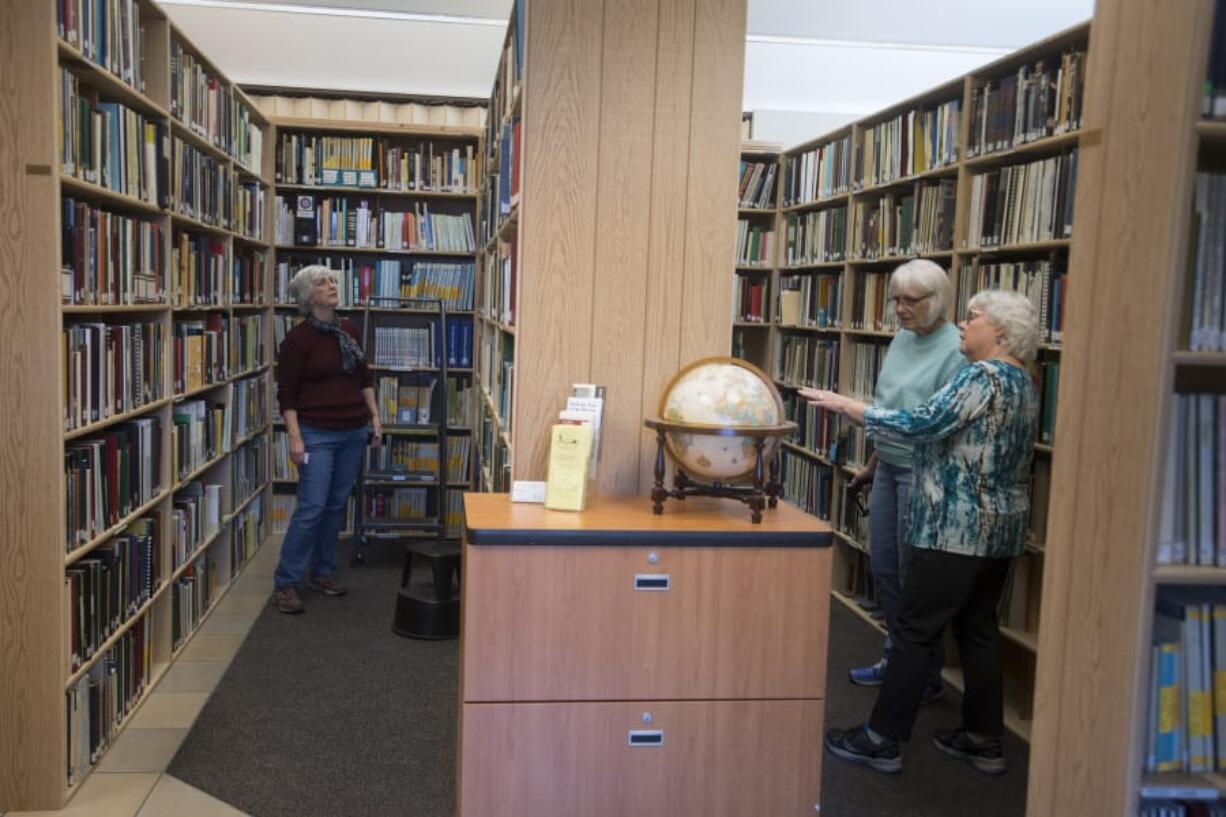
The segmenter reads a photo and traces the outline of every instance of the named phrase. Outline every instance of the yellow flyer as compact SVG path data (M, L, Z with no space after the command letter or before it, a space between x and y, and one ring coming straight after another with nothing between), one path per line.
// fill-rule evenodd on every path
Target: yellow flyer
M589 462L592 450L593 432L591 425L556 424L552 427L545 502L546 509L580 511L584 509Z

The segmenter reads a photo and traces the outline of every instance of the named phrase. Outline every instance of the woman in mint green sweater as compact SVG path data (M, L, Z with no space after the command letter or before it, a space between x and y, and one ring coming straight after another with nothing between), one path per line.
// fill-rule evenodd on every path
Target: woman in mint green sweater
M901 327L892 341L876 381L874 404L889 409L907 410L922 403L952 379L966 361L959 349L959 330L945 318L954 293L945 269L928 260L913 260L898 267L891 277L889 288L890 301ZM851 682L865 686L881 685L893 645L891 635L895 625L910 548L905 536L912 483L912 445L908 440L883 438L870 435L876 449L866 465L850 482L853 490L871 482L869 554L876 598L884 614L887 630L882 659L868 666L850 670ZM940 665L934 667L924 692L925 704L942 696Z

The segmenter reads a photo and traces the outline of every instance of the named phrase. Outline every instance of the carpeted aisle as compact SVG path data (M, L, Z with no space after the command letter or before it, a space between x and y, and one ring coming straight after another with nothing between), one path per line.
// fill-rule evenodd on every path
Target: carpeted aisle
M168 769L169 773L256 817L308 817L342 815L402 815L406 817L450 817L454 812L458 642L425 642L397 637L390 628L402 560L397 547L375 546L366 567L341 572L351 588L350 596L335 600L308 593L308 614L292 617L264 610ZM1027 747L1011 735L1005 737L1009 772L1001 778L990 778L940 753L929 741L933 729L959 722L960 695L947 687L947 699L922 711L913 740L904 749L904 773L889 777L827 757L823 761L822 814L826 817L1010 817L1025 814ZM876 692L847 682L847 670L875 659L880 643L875 631L836 601L832 601L826 725L849 726L867 718Z
M170 765L167 772L256 817L306 817L344 815L395 815L430 817L454 813L455 737L457 710L457 641L431 642L399 637L390 631L402 562L397 545L372 545L366 567L349 570L347 548L342 543L341 575L351 589L348 596L334 599L307 592L307 614L288 617L268 608L262 613Z
M900 775L885 775L824 755L822 773L822 817L980 817L1021 817L1025 812L1027 778L1028 746L1008 732L1005 737L1005 754L1009 769L1002 777L987 776L937 750L930 741L933 730L960 724L961 695L946 684L946 698L922 709L910 741L903 748L904 769ZM876 698L876 690L854 686L848 680L848 669L870 663L879 657L881 638L870 626L836 600L831 599L826 728L851 726L866 721Z

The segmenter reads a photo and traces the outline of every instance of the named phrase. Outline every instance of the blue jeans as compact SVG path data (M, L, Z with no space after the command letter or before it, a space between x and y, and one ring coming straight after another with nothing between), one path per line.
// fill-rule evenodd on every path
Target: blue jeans
M335 559L337 538L344 520L347 500L358 475L369 430L365 427L349 430L333 430L301 425L300 430L309 462L298 467L297 504L282 543L280 559L274 578L275 586L297 585L308 575L321 577L333 575L336 571Z
M897 615L901 604L902 588L910 547L905 541L909 514L908 507L912 484L912 470L887 463L879 459L874 473L869 510L870 540L869 544L870 564L874 582L875 595L885 617L887 631L884 652L888 659L893 646L890 633L894 632Z

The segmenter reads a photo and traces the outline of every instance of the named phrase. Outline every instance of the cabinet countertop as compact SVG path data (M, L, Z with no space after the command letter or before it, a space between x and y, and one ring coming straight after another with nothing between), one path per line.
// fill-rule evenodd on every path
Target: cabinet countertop
M576 546L829 547L832 541L830 525L782 501L776 508L764 510L761 524L752 524L748 507L737 500L692 497L682 501L668 500L661 515L652 514L650 497L590 497L584 512L551 511L536 503L511 503L508 494L468 493L464 496L467 542L475 546Z

